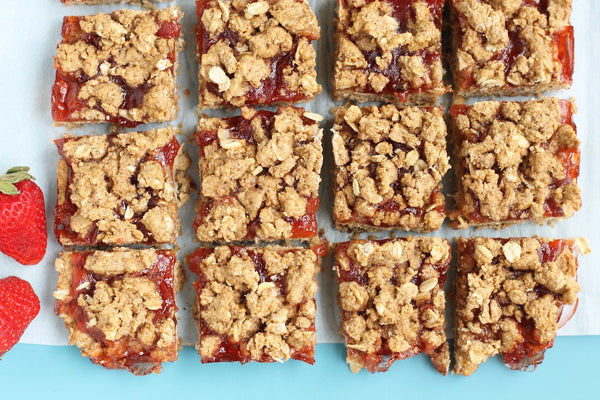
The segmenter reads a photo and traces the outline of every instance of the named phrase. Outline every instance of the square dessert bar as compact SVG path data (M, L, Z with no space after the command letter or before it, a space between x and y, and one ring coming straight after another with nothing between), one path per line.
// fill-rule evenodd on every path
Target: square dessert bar
M419 104L432 105L436 103L439 97L450 90L443 82L442 49L441 31L442 11L445 0L338 0L338 16L336 26L336 39L337 47L334 59L333 95L335 100L348 99L360 101L386 101L400 106L404 105Z
M473 225L498 227L522 221L547 222L554 219L568 218L581 208L581 195L577 182L580 160L579 141L576 136L576 127L572 120L573 106L570 101L553 98L523 102L481 102L471 106L453 105L450 112L452 119L452 136L455 146L458 192L456 209L450 212L453 228L465 228Z
M200 64L199 73L199 108L239 107L245 105L269 104L287 102L291 103L311 99L321 92L321 87L316 80L316 53L311 42L321 37L318 22L307 0L198 0L196 4L199 24L197 34L197 56Z
M422 108L412 107L399 109L391 105L362 107L351 105L336 108L332 140L335 165L335 175L333 219L338 229L374 230L384 228L395 228L417 231L431 231L439 228L446 217L445 200L440 191L442 178L449 168L446 146L446 128L441 107Z
M501 354L507 367L517 370L534 370L543 360L545 350L552 347L557 330L575 313L575 307L571 311L571 315L561 318L563 306L576 304L579 286L576 281L577 263L576 254L589 252L587 241L583 238L575 239L515 238L499 239L475 237L458 239L458 269L456 283L456 330L454 354L455 358L454 373L469 376L478 368L479 364L496 355Z
M445 375L448 371L450 362L448 345L444 329L445 323L445 297L443 289L451 256L451 248L447 239L420 237L409 237L404 239L381 240L377 241L357 240L337 244L335 258L339 287L338 300L342 310L342 331L347 349L347 361L352 371L357 372L364 368L371 372L384 372L397 360L405 359L420 353L428 355L439 372Z
M54 62L56 77L52 90L52 113L54 121L66 123L100 123L107 122L132 128L141 123L159 123L176 119L178 109L177 100L176 74L178 69L177 56L183 45L180 21L182 14L178 8L165 9L141 11L121 10L108 14L101 13L94 15L65 17L63 21L62 36Z
M55 234L61 245L110 245L175 243L180 229L178 214L179 199L186 198L188 189L181 183L179 171L189 167L189 160L181 150L173 128L164 128L143 132L136 132L99 136L67 137L55 141L62 157L58 163L57 202L54 213Z
M452 30L451 70L454 78L454 91L459 96L508 96L540 93L544 91L569 88L572 83L574 60L574 43L573 28L570 23L572 0L547 0L543 1L515 0L451 0Z
M122 248L115 248L110 251L85 251L63 252L54 264L59 274L57 288L53 295L56 299L55 312L64 320L70 336L70 343L78 345L84 357L90 357L92 362L110 369L126 369L137 375L145 375L153 372L159 373L163 362L177 360L179 341L177 337L175 295L183 281L183 273L176 259L175 250L134 250Z
M316 213L319 205L318 192L322 162L322 132L317 121L323 118L299 108L280 107L277 112L259 111L243 107L241 116L222 118L200 117L195 139L200 151L199 163L201 194L197 207L198 212L194 225L197 240L205 242L251 240L307 239L317 235Z
M200 277L194 284L197 292L195 314L199 329L199 342L197 347L203 363L238 361L242 363L253 361L262 362L285 361L291 358L314 364L316 302L314 298L317 290L318 257L312 250L295 247L268 246L264 247L221 246L214 248L200 248L187 257L190 269Z

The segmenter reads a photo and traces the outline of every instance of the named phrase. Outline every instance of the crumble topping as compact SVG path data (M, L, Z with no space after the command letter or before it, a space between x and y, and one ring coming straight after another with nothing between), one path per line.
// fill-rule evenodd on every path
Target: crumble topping
M446 374L450 363L448 346L444 330L445 297L443 292L446 270L451 258L451 249L448 241L437 238L421 238L409 237L402 239L376 241L356 240L339 244L336 253L336 267L339 284L339 303L342 309L342 329L348 352L347 361L352 371L357 372L365 366L370 372L386 371L394 361L423 352L429 356L439 372Z
M522 238L496 239L478 237L469 239L459 238L459 260L457 284L457 317L454 373L470 375L477 369L479 364L498 354L502 354L507 365L514 369L524 369L541 363L545 349L551 347L556 334L563 305L576 303L579 286L576 280L577 265L575 241L536 238ZM584 247L582 254L590 250Z
M94 273L106 276L113 276L130 273L141 272L154 264L157 258L155 249L145 249L133 251L119 251L113 252L99 251L95 252L88 256L84 265L84 269Z
M454 106L451 110L457 159L457 175L459 179L458 208L449 214L454 221L454 227L461 228L476 224L503 224L527 220L543 223L550 218L571 217L581 206L581 196L577 181L579 173L579 141L576 136L575 126L571 120L571 103L556 98L523 102L480 102L470 107Z
M408 230L427 231L438 229L445 218L445 201L441 191L441 180L449 168L446 146L446 128L441 108L423 108L411 107L399 109L391 105L363 107L352 105L336 109L332 141L336 171L335 192L333 216L338 227L369 229L380 227L397 227Z
M110 251L63 252L54 264L59 275L57 289L54 293L57 314L63 318L70 333L70 342L80 347L83 356L90 356L93 362L109 368L127 369L138 375L159 372L163 361L174 361L177 357L177 342L174 295L181 287L183 273L172 250L134 250L122 248L116 248Z
M406 103L415 104L436 102L438 97L448 91L442 82L443 70L441 59L441 9L444 1L433 0L412 2L408 5L398 5L392 0L387 1L343 0L338 2L337 43L337 50L333 83L335 97L355 99L361 101L383 99L399 104Z
M195 226L197 239L201 241L230 241L259 238L263 240L272 240L316 236L316 210L318 206L318 191L322 161L322 132L312 113L306 113L301 109L290 107L282 107L275 113L244 108L241 117L219 118L200 117L196 139L200 147L201 199L198 207L199 211Z
M552 0L538 4L525 4L520 0L501 1L495 0L453 0L452 5L455 20L454 29L455 50L453 67L457 84L457 94L462 95L509 94L532 93L542 90L549 90L569 87L571 78L565 66L572 62L569 58L573 54L560 54L563 46L568 46L569 31L572 39L572 28L569 21L572 0Z
M275 103L285 101L295 101L312 98L322 91L316 80L316 53L310 42L319 38L320 31L316 17L305 0L238 0L232 1L206 0L197 3L200 26L198 33L200 100L199 108L210 108Z
M97 283L93 295L80 295L77 300L78 305L84 310L89 321L88 325L97 328L104 333L107 340L118 340L125 336L135 335L139 332L138 338L146 345L153 343L154 339L153 311L159 310L162 305L162 299L151 280L139 277L126 277L122 280L117 280L111 284L101 281Z
M108 244L137 243L171 243L176 240L179 229L177 190L189 190L189 185L176 185L173 170L174 160L179 150L174 128L164 128L143 132L135 132L104 136L90 136L66 138L56 142L64 158L58 162L58 200L55 213L55 224L58 238L62 245L103 243ZM187 156L180 154L176 168L186 165ZM184 178L178 173L179 180ZM187 198L187 193L181 196Z
M184 45L179 36L181 13L177 7L158 10L137 11L131 10L119 10L109 14L102 13L79 17L66 17L63 26L63 41L58 47L55 63L57 74L53 95L53 117L58 121L114 122L120 125L134 126L140 123L158 123L173 120L177 113L177 91L176 84L177 54Z
M314 321L316 310L314 297L317 290L316 276L318 272L317 255L308 249L269 246L264 248L246 247L221 247L201 249L189 257L190 266L201 278L195 285L198 292L198 319L200 334L198 349L203 362L228 361L257 361L261 362L284 361L290 358L303 360L312 363L315 341ZM233 354L223 354L233 347L238 350Z

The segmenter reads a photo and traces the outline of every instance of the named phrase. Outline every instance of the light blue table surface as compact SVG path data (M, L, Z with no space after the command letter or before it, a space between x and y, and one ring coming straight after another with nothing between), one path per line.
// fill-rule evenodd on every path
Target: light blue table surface
M251 364L223 363L202 365L198 355L192 347L183 347L178 362L167 364L160 375L137 377L125 371L113 371L109 372L81 357L75 347L18 344L0 360L0 399L119 399L123 398L172 399L221 399L225 398L246 399L348 399L361 398L426 399L599 399L598 384L600 379L597 366L600 355L600 336L557 337L554 348L547 351L544 363L534 372L520 372L508 370L497 357L484 364L470 377L440 375L436 372L427 357L419 356L395 363L387 373L371 374L364 371L353 375L345 363L345 350L342 344L318 344L316 350L316 362L314 366L295 361L279 364Z

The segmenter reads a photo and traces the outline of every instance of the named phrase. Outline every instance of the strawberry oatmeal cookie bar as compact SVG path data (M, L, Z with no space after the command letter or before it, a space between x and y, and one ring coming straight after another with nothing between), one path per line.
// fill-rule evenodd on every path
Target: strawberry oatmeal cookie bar
M392 105L361 107L352 105L336 108L332 139L335 167L334 200L333 219L338 229L357 230L372 230L391 228L423 232L439 229L446 216L445 199L441 192L442 180L449 167L446 145L446 128L441 107L418 108L414 107L399 109Z
M449 349L444 329L445 323L445 295L443 289L446 278L446 272L452 255L449 241L439 238L409 237L405 239L381 240L356 240L337 244L335 259L339 288L338 300L342 310L342 330L347 350L347 361L352 371L357 372L364 368L371 372L386 372L394 362L422 353L430 357L436 369L444 375L448 372L450 362Z
M125 369L137 375L144 375L154 372L159 374L163 362L176 361L180 345L177 332L175 295L183 282L183 272L180 267L174 250L135 249L115 248L109 251L63 251L55 264L59 274L57 288L54 294L56 301L55 312L64 320L70 336L70 343L78 345L84 357L90 357L92 362L110 369Z
M581 194L577 182L579 174L580 158L579 142L572 118L574 105L569 101L552 98L522 102L501 102L493 101L477 103L473 106L453 105L451 109L451 136L455 149L455 166L458 183L457 207L449 213L454 228L464 228L472 226L502 227L516 222L530 221L541 223L570 217L581 208Z
M234 361L244 363L252 361L261 362L285 361L289 358L314 364L316 298L317 289L318 257L312 250L294 247L269 246L263 247L219 246L215 248L200 248L187 257L190 269L200 277L194 284L197 292L195 311L199 329L199 342L197 347L203 363Z
M574 30L570 23L572 0L549 0L541 1L519 0L450 0L449 4L451 9L452 43L451 69L454 77L454 89L456 94L462 96L506 96L535 94L545 91L570 88L572 81L574 58Z
M321 37L317 20L307 0L200 0L196 2L199 25L197 33L197 56L200 64L199 73L199 109L280 103L292 103L311 99L321 92L321 87L316 80L316 53L311 42Z
M442 49L441 27L442 21L442 11L445 0L338 0L338 16L336 24L336 52L334 56L333 96L335 100L347 99L361 101L384 101L398 105L434 105L439 97L450 90L443 82Z
M227 242L245 240L256 240L271 241L285 239L308 239L317 235L316 213L319 205L318 193L323 156L322 151L322 132L318 122L322 117L299 108L281 107L275 112L243 108L241 116L222 118L200 117L195 139L200 151L199 167L200 173L200 198L196 208L198 212L194 225L197 240L205 242Z
M519 370L534 370L543 361L545 351L552 347L558 328L567 321L561 320L563 306L577 304L577 294L580 288L576 280L578 263L576 255L589 253L588 241L583 238L574 239L518 238L496 239L480 237L458 239L458 269L456 285L455 363L453 373L469 376L490 357L500 354L508 368Z
M170 244L176 242L180 229L178 210L188 198L189 182L184 172L190 163L175 136L176 130L172 128L162 128L143 132L133 132L99 136L65 137L55 141L62 157L58 163L57 202L54 212L54 229L59 243L66 246L77 245Z
M133 127L143 123L161 123L175 119L178 111L176 78L178 67L177 56L183 45L180 21L183 13L177 8L141 11L121 10L109 14L101 13L94 15L65 17L63 21L62 36L54 62L56 76L51 98L53 120L62 123L112 123L120 126Z

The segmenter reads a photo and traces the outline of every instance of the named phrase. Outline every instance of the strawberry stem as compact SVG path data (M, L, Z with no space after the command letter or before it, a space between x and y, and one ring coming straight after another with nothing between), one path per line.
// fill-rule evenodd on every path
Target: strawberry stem
M34 180L35 178L30 174L28 172L30 168L25 166L18 166L9 169L4 175L0 176L0 192L4 194L11 195L16 195L20 193L15 184L21 182L25 180Z

